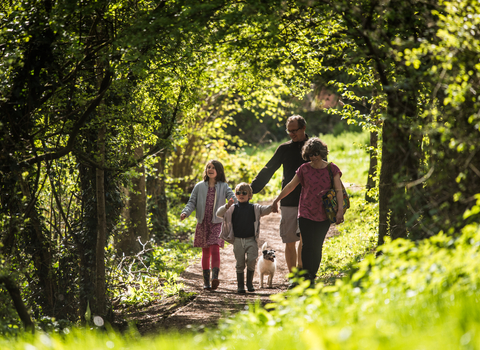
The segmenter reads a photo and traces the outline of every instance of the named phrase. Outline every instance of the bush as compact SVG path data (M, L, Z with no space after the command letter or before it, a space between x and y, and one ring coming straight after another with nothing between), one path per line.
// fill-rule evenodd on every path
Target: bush
M268 311L258 306L252 306L249 310L223 322L218 329L204 336L213 339L219 338L228 339L227 348L246 347L272 349L282 344L284 348L307 349L311 348L340 349L388 349L397 348L428 349L479 348L480 341L479 334L480 301L478 295L480 276L480 226L476 224L464 227L461 238L454 240L449 236L442 234L416 244L410 241L401 239L386 243L381 249L382 254L377 258L371 254L358 264L356 271L350 279L338 280L334 286L319 285L314 289L305 289L303 284L288 293L272 296L274 303L267 305Z

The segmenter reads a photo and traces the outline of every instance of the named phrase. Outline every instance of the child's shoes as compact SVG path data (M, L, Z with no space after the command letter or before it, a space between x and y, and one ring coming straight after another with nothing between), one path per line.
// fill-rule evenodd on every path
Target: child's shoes
M210 269L205 269L207 270L203 270L204 289L209 290L211 289L210 280Z
M241 294L245 294L246 292L244 286L244 274L243 272L241 273L237 273L237 283L238 287L237 289L237 293Z
M217 289L219 285L219 281L218 277L219 273L219 268L217 267L213 267L212 270L212 284L211 289L213 290Z

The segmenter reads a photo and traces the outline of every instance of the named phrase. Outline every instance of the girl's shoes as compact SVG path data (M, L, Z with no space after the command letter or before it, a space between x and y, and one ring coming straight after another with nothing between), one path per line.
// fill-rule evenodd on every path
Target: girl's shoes
M219 268L217 267L213 267L212 270L212 284L211 289L213 290L217 289L219 285L219 281L218 277L219 273Z
M210 269L205 269L207 270L203 270L203 271L204 289L209 290L211 289L210 280Z

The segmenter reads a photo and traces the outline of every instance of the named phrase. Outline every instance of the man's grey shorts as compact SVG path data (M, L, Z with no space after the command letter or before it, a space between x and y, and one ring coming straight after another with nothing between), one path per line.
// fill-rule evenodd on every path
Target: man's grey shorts
M298 207L289 207L281 206L280 235L283 243L290 243L295 242L300 240L300 233L298 225Z

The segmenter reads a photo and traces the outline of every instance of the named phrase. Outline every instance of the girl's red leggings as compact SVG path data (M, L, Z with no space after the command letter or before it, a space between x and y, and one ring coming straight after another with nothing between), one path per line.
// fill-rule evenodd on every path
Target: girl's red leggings
M202 260L201 258L202 269L205 270L210 269L210 256L211 258L211 264L212 268L215 267L220 267L220 260L219 245L210 245L210 246L206 248L202 248Z

